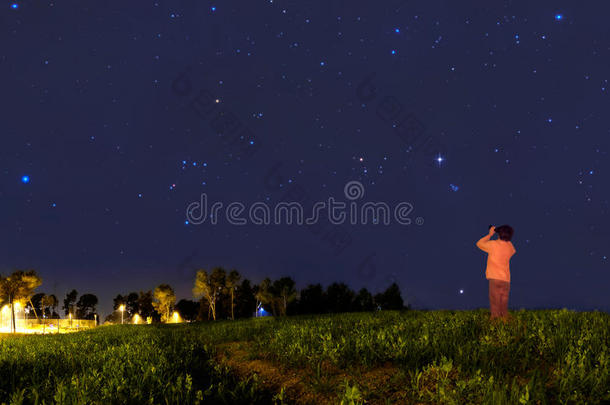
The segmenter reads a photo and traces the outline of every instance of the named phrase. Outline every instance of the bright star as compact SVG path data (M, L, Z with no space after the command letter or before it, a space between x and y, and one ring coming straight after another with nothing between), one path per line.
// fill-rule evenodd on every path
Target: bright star
M11 8L14 9L18 9L19 5L17 3L13 3L12 5L11 3Z
M26 184L30 182L30 177L26 175L23 175L21 179L22 183Z
M559 13L555 15L555 20L558 21L564 20L562 19L564 18L563 14L559 14Z
M438 161L439 167L441 164L444 160L444 158L439 154L436 159L437 163Z
M459 291L460 294L463 294L464 292L463 288L462 290L461 288Z
M391 50L391 54L393 55L396 54L396 50Z
M400 32L400 29L399 28L395 28L395 32L398 33Z

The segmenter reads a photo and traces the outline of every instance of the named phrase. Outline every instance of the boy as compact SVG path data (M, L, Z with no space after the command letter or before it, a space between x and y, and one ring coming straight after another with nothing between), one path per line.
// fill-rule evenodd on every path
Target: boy
M510 288L510 270L509 265L510 259L516 252L511 240L513 235L513 229L508 225L503 225L499 227L490 226L489 233L477 242L476 246L488 254L486 273L486 277L489 281L489 297L490 303L491 319L500 318L507 320L509 315L508 312L508 300ZM496 240L490 240L495 232L500 237Z

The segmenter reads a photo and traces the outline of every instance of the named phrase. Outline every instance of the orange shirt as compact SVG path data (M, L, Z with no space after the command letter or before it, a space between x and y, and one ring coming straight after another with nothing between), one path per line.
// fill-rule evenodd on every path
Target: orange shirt
M476 244L478 248L488 253L486 276L487 279L495 279L510 282L510 270L509 266L510 258L517 252L510 241L496 240L490 240L491 235L488 235L480 239Z

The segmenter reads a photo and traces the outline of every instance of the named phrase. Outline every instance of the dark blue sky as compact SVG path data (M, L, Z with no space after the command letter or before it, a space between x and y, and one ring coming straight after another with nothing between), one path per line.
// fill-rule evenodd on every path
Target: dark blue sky
M236 268L253 281L289 275L299 283L344 281L354 288L365 286L376 292L397 280L407 301L424 308L470 308L488 306L484 254L474 246L490 224L511 224L515 229L510 308L559 307L608 310L609 260L608 181L610 38L606 2L543 2L507 1L482 7L481 2L419 1L259 1L147 2L5 1L0 9L1 136L0 141L0 270L4 275L16 268L36 268L44 278L42 291L63 297L68 289L98 294L106 314L116 293L152 289L161 282L171 283L180 298L189 298L196 268ZM361 201L410 202L412 225L276 225L186 224L186 207L205 193L210 201L276 204L280 201L324 201L331 197L345 200L344 187L348 181L360 181L366 191Z

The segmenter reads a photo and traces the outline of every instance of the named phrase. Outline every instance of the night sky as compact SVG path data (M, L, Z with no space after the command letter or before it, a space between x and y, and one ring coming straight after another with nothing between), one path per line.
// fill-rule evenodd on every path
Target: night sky
M68 289L98 294L102 314L109 313L115 294L152 289L163 281L173 285L179 298L191 298L195 270L217 266L236 269L256 283L265 277L293 276L299 289L312 282L344 281L356 290L364 286L377 293L396 280L406 300L416 308L461 309L489 306L484 254L474 246L490 224L514 226L510 308L610 309L607 293L610 282L609 163L610 28L607 2L530 1L474 2L389 0L384 2L336 0L309 2L292 0L208 1L84 2L72 1L4 1L0 10L0 124L0 272L5 275L15 269L36 269L45 280L40 290L63 299ZM205 193L209 202L275 205L281 201L300 201L306 207L330 197L346 202L345 184L360 181L365 191L359 202L410 203L410 224L332 224L322 221L315 226L279 224L237 226L221 218L215 224L187 222L186 208Z

